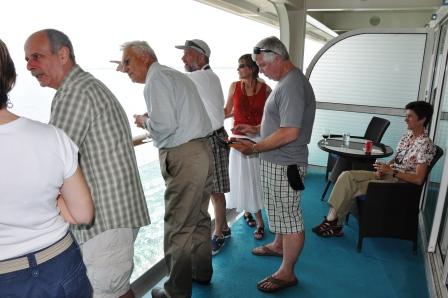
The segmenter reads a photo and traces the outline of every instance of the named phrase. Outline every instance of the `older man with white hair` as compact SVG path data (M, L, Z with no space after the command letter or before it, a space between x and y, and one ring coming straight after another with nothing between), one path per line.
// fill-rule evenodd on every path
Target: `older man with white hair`
M122 44L123 55L122 60L123 71L128 74L133 82L145 84L144 95L147 106L147 114L134 116L137 126L147 129L159 151L159 155L161 171L166 183L164 227L164 243L165 261L168 267L169 277L163 288L153 288L152 297L190 297L192 292L192 281L209 282L212 276L211 247L209 238L211 233L210 218L208 211L209 199L212 187L212 155L208 138L212 131L211 123L195 85L185 74L158 63L157 56L150 46L145 41L135 41Z
M315 97L311 85L300 69L294 66L290 60L287 50L283 43L276 37L269 37L260 41L254 48L253 59L258 65L261 72L278 83L267 99L261 125L256 127L247 125L239 125L235 129L254 134L260 132L262 140L256 144L246 141L237 140L241 143L231 146L245 154L260 153L262 184L266 209L268 214L270 230L276 234L275 240L269 244L255 248L251 253L261 256L279 256L283 259L280 267L276 272L262 280L256 285L259 290L265 292L274 292L297 284L297 279L294 273L294 267L303 247L305 239L303 221L300 205L301 190L303 190L303 177L306 171L308 160L308 149L307 145L310 141L314 121L316 106Z

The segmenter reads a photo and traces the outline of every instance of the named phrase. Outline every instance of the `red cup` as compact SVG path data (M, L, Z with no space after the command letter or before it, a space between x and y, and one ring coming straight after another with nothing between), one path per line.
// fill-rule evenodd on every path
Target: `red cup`
M371 140L367 140L365 141L364 150L366 154L371 154L373 146L373 142Z

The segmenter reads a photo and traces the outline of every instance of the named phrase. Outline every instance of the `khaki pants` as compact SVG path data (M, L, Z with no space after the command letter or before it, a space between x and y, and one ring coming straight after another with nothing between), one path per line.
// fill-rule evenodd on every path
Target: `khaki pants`
M80 245L81 250L84 262L87 268L87 274L92 286L93 292L93 298L116 298L126 293L130 288L130 279L133 269L134 245L139 229L137 228L115 228L99 234Z
M210 240L211 230L211 223L208 211L209 200L212 188L212 169L213 164L210 146L206 138L191 141L174 148L162 149L159 152L160 163L162 175L166 182L164 228L164 245L165 261L168 268L169 277L164 286L168 297L190 297L192 292L192 278L203 280L211 279L213 271L211 261L211 244Z
M347 213L353 210L357 196L366 194L368 185L370 183L397 182L397 179L390 177L385 177L385 179L377 180L374 172L360 170L344 171L338 178L330 196L329 203L335 210L340 222L344 220Z

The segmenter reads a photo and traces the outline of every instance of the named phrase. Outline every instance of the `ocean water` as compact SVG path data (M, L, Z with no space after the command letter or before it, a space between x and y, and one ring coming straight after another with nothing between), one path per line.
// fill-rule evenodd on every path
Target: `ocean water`
M142 182L147 204L151 220L151 224L141 228L135 242L134 259L134 270L130 280L133 281L149 269L163 257L163 227L164 205L164 201L163 197L165 189L164 181L160 173L160 168L158 160L154 160L139 166L139 170ZM145 148L148 153L152 151L150 148ZM142 145L142 147L148 147L153 145L149 144L147 145Z

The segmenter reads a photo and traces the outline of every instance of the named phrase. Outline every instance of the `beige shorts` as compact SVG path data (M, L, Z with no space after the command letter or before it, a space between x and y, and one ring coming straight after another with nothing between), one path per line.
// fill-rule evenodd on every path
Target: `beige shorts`
M138 229L126 228L119 228L108 230L100 234L80 245L81 251L83 256L83 260L87 268L87 274L93 289L93 297L98 298L116 298L126 293L130 288L130 279L133 269L134 243L136 237L138 233Z

